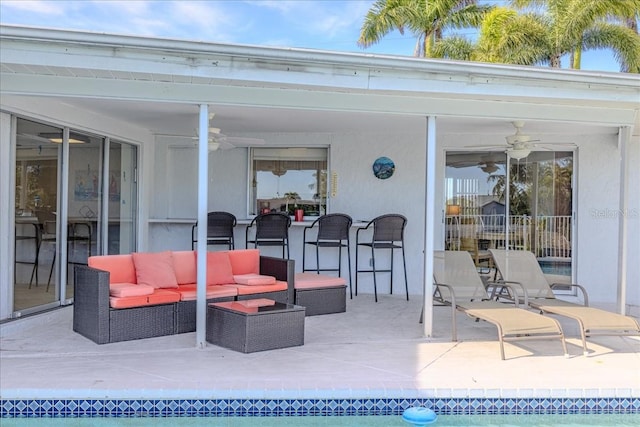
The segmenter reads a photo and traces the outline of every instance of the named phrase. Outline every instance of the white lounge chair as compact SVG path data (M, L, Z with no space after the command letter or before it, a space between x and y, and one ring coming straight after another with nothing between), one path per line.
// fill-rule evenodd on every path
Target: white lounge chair
M490 249L496 267L504 282L509 285L510 295L500 287L496 287L492 294L499 298L514 299L542 312L555 314L571 318L578 322L580 329L584 354L588 354L586 336L597 335L640 335L640 324L637 319L612 312L588 306L588 295L584 287L576 284L549 284L533 253L526 251L512 251ZM559 286L570 286L580 289L583 297L584 305L578 304L556 298L553 292L553 288Z
M543 339L560 339L566 357L568 355L563 332L558 321L552 318L544 316L507 304L491 301L477 272L476 267L469 253L465 251L436 251L434 255L434 300L452 306L452 340L457 341L456 310L459 310L474 318L485 320L495 325L498 329L498 335L502 360L505 360L504 341Z

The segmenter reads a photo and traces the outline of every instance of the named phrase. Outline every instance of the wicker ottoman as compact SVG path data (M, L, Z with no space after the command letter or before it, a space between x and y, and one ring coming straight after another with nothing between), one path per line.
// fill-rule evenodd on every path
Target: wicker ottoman
M237 351L246 353L304 345L304 329L305 307L281 303L267 299L252 299L241 301L213 303L208 305L207 312L206 339L210 343Z
M295 274L295 304L306 307L306 316L346 312L346 283L345 279L321 274L303 272Z

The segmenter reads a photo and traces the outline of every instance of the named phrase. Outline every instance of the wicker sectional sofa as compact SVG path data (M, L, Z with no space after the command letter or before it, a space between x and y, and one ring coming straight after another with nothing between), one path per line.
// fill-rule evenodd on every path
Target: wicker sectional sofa
M88 266L76 265L74 272L73 330L99 344L161 336L195 331L196 317L196 273L197 253L193 251L169 251L155 254L147 253L89 257ZM281 302L294 302L294 261L260 255L257 249L207 252L207 301L212 302L260 298L269 298Z

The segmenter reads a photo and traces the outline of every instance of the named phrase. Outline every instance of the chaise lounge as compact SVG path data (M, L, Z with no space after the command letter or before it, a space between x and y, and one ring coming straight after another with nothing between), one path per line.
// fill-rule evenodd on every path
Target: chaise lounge
M434 300L452 307L452 340L457 341L456 309L474 318L487 321L497 326L500 345L501 360L505 360L504 341L543 339L557 339L561 341L565 356L568 356L564 335L560 325L557 320L506 304L489 300L489 296L486 292L475 265L469 253L465 251L435 251L434 256Z
M512 251L490 249L496 267L502 278L502 283L509 286L501 286L494 288L493 297L523 302L527 305L544 313L550 313L570 318L577 321L580 329L584 355L588 354L586 335L640 335L640 323L632 317L588 306L588 294L582 286L575 284L549 284L533 253L526 251ZM552 290L559 286L569 286L580 289L582 293L584 304L578 304L556 298Z

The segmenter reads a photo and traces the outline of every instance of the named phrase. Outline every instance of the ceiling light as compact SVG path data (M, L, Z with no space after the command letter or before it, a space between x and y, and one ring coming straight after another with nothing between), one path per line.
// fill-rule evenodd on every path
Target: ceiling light
M71 132L68 140L70 144L82 144L90 142L87 136L86 136ZM53 143L57 143L59 144L63 142L63 138L61 133L57 132L51 133L40 133L39 136L47 139Z
M531 150L527 148L513 148L508 150L507 151L507 155L511 158L515 159L516 160L520 160L527 157L531 152Z

